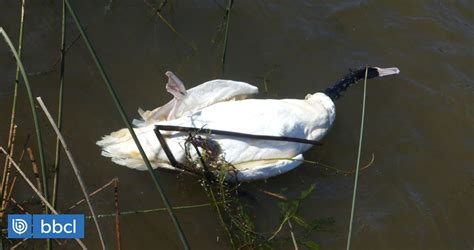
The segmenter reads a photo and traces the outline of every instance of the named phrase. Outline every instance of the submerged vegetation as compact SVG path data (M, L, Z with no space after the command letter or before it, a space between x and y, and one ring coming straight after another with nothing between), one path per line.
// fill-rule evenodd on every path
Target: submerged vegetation
M112 243L104 240L102 236L103 230L112 230L99 225L100 218L115 217L115 248L121 249L120 217L133 214L167 211L184 248L190 248L186 235L175 215L174 210L205 208L213 208L221 225L227 236L226 240L235 249L273 248L292 245L296 250L301 246L311 249L318 249L319 245L312 240L316 231L328 230L334 222L334 218L305 218L300 214L305 201L315 191L315 185L311 184L297 195L285 195L285 190L275 193L258 189L259 193L273 199L279 208L280 216L276 228L266 232L261 232L255 222L253 207L250 203L245 186L227 181L239 170L224 159L217 145L199 133L216 133L220 131L190 130L184 149L188 158L187 164L177 164L170 152L166 153L174 167L197 176L210 201L202 204L172 207L161 185L157 172L153 170L138 140L111 82L94 50L93 44L89 40L85 31L69 0L63 0L60 58L58 63L60 79L58 101L58 116L55 122L40 99L36 100L21 58L22 49L25 0L22 0L19 37L16 49L4 29L0 27L0 33L4 38L9 49L14 55L17 66L11 116L11 122L7 145L0 148L5 157L0 193L1 202L0 221L1 232L0 249L9 248L13 249L28 243L28 239L22 240L7 239L5 230L7 226L5 215L9 213L66 213L86 202L92 216L86 218L94 220L102 249L111 248ZM162 199L165 207L161 208L130 211L119 211L119 180L115 178L90 194L87 190L78 167L71 156L75 153L70 152L61 133L65 82L64 73L66 66L66 51L72 45L66 46L65 37L67 15L72 18L93 60L123 122L129 130L147 167L152 180ZM78 202L68 201L74 204L65 209L59 209L57 201L59 177L61 144L68 158L83 192L84 198ZM36 131L37 149L33 150L28 139L23 144L15 139L17 127L15 118L18 92L18 86L21 82L26 87ZM48 169L44 155L42 129L38 120L37 107L38 103L44 111L57 135L53 168ZM92 203L89 199L108 187L114 187L114 214L95 214ZM230 20L233 1L228 0L225 7L224 20L218 31L223 35L220 63L221 74L224 75ZM26 201L16 201L12 194L20 177L26 181L36 196ZM182 39L185 39L162 14L166 7L173 4L165 0L158 3L144 2L160 18L172 32ZM28 179L27 168L21 165L26 152L30 160L31 170L35 177L34 183ZM346 174L358 173L360 157L360 149L356 172L345 172L319 163L307 161L312 164ZM69 241L55 240L45 240L48 249L65 244ZM165 150L166 140L160 136L159 130L155 130ZM192 159L190 151L196 151L199 157L198 161ZM270 138L266 136L265 140L276 139L290 141L296 138ZM75 240L82 248L87 247L79 238ZM192 42L187 42L197 54L197 48ZM267 81L264 80L265 92L268 92ZM34 152L40 157L37 165ZM306 140L302 143L319 143ZM55 69L43 73L54 73ZM60 180L66 182L71 180Z

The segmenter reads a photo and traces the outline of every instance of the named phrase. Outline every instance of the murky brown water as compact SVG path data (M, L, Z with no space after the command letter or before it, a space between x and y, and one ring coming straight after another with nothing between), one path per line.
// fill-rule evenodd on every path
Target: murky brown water
M232 10L225 78L249 82L263 88L263 78L267 79L270 95L288 98L303 98L306 94L324 89L345 73L347 68L369 64L379 66L398 66L401 71L400 76L369 82L363 154L363 162L369 161L371 154L375 154L375 164L361 175L353 232L353 249L471 249L474 245L474 81L474 52L473 3L469 1L386 1L236 1ZM87 31L130 117L136 117L137 106L148 109L164 104L171 98L164 88L164 71L173 69L189 87L219 76L222 34L217 32L225 11L215 3L226 4L219 1L172 1L172 10L165 8L164 16L170 21L182 37L175 34L141 1L113 1L109 11L104 10L109 1L71 1L84 24L88 25ZM123 126L83 42L79 41L68 52L66 62L66 76L64 132L90 189L95 189L115 177L120 178L120 200L122 211L163 206L147 172L139 172L115 165L101 155L95 141L103 135ZM341 249L345 247L350 211L353 176L335 175L309 165L303 165L289 173L269 180L245 185L251 190L259 188L276 192L286 187L289 195L296 194L315 182L317 189L301 211L308 219L329 216L336 219L331 231L314 234L314 239L325 249ZM337 103L337 118L334 126L324 141L324 145L307 153L304 158L319 161L344 169L353 169L356 160L362 92L362 86L351 88ZM29 72L47 70L59 55L60 7L58 1L27 1L24 63ZM125 249L178 249L181 245L167 213L122 216L122 242ZM229 248L212 208L176 211L190 243L196 249ZM173 205L182 205L206 203L207 197L194 179L160 171L159 176ZM2 42L0 49L0 142L6 142L15 66L10 53ZM252 206L260 229L267 230L275 226L278 221L279 211L273 199L257 194ZM41 95L51 110L57 104L58 71L47 75L32 76L30 80L36 95ZM69 167L64 160L61 180L60 207L64 208L82 197ZM19 3L15 0L2 0L0 4L0 24L16 40L18 29ZM29 107L23 87L20 96L18 119L20 141L34 131ZM113 193L109 191L93 199L100 213L113 212ZM51 164L54 157L54 134L43 118L47 151L47 162ZM93 224L88 223L85 243L93 248L99 247ZM114 243L113 219L101 219L111 248ZM15 195L20 200L31 197L25 186L19 186ZM79 33L69 19L67 33L69 42ZM75 243L71 242L67 246L75 248Z

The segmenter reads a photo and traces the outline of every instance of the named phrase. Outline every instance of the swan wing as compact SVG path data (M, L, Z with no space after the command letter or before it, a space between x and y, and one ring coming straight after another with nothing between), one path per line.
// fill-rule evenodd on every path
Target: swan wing
M162 121L173 120L191 114L216 103L227 101L247 99L247 97L258 93L258 88L254 86L244 82L217 79L206 82L188 90L185 89L183 84L175 75L170 72L166 72L169 79L167 86L167 90L174 95L174 99L162 106L150 111L139 110L139 113L143 120L134 120L134 126L141 127Z

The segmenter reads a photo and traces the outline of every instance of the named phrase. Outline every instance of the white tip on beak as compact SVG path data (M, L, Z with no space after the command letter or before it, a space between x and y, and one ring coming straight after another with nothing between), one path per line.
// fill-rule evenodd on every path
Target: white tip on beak
M377 70L380 78L381 77L389 75L399 74L400 72L400 70L399 69L395 67L387 68L381 68L375 67Z

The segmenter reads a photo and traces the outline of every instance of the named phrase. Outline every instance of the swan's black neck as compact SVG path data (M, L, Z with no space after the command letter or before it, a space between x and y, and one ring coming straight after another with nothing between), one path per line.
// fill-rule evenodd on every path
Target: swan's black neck
M325 90L324 93L334 101L340 97L342 92L344 91L350 86L355 84L360 80L365 78L366 67L360 67L362 68L354 69L350 69L350 73L346 75L332 86ZM367 78L368 79L374 78L379 76L379 72L378 72L377 68L372 67L368 67Z

